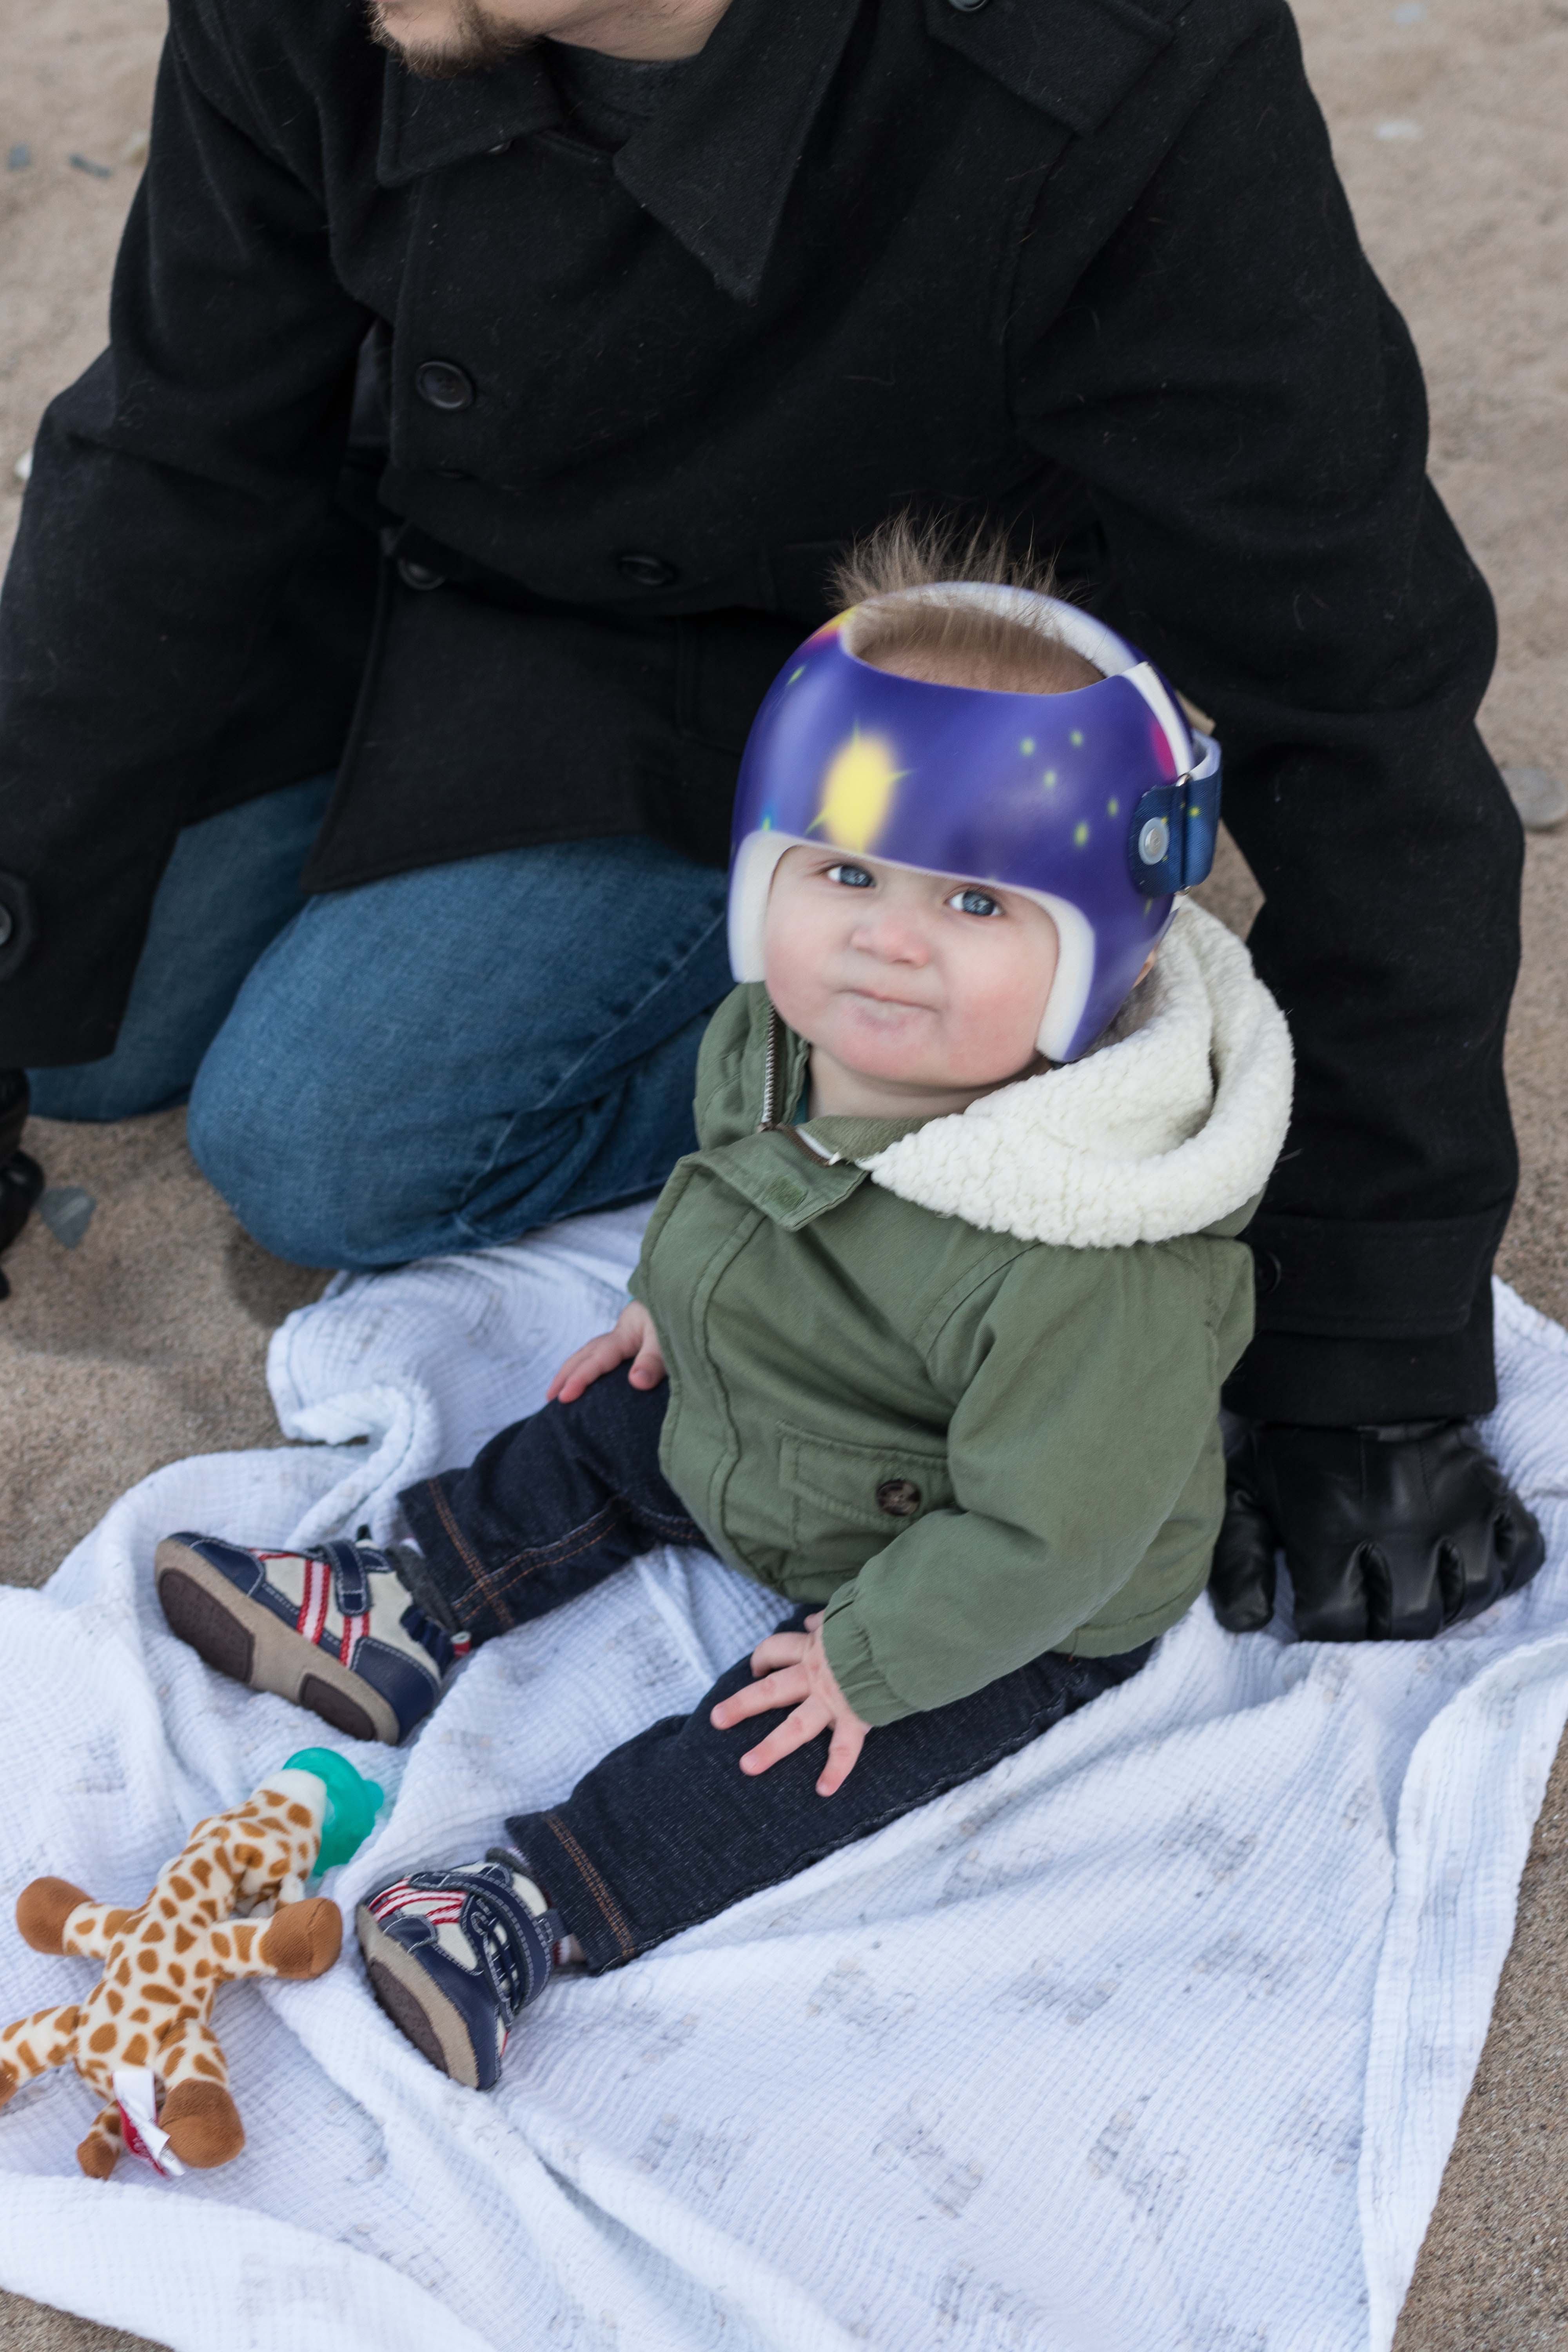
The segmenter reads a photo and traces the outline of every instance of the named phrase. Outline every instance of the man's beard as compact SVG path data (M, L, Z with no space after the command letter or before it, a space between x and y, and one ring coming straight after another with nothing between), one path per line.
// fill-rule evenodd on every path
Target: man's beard
M448 0L450 13L439 42L400 39L390 28L378 0L368 0L369 28L373 41L392 52L415 75L427 79L450 79L491 70L533 42L534 35L491 15L478 0Z

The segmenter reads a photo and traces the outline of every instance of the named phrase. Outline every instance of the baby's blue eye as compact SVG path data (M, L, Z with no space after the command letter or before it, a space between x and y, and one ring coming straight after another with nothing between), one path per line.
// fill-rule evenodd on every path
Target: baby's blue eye
M970 887L956 891L950 898L947 904L966 914L984 917L998 915L1002 912L1001 904L989 893L979 888Z
M868 870L858 866L850 864L837 864L827 869L828 878L847 887L860 889L873 887L873 877Z

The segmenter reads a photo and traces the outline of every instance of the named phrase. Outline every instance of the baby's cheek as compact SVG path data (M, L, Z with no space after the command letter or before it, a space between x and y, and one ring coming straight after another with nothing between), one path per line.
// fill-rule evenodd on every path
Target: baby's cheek
M1005 975L995 987L977 991L963 1006L954 1041L976 1082L993 1083L1022 1072L1034 1058L1047 994L1035 972Z

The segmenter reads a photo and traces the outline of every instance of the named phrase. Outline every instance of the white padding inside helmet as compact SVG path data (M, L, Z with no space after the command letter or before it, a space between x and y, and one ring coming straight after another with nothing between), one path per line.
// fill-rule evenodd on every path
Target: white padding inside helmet
M729 949L732 973L738 983L765 980L763 947L767 900L777 865L789 847L805 845L818 851L832 845L769 829L748 835L735 854L729 895ZM1050 914L1058 933L1058 963L1037 1038L1038 1048L1049 1060L1063 1061L1083 1014L1094 977L1095 942L1092 926L1078 906L1051 893L1020 888L1017 895L1028 897ZM984 886L1005 889L1015 887L985 877L953 876L952 880L975 880ZM870 862L921 872L932 870L904 866L904 861L876 857Z

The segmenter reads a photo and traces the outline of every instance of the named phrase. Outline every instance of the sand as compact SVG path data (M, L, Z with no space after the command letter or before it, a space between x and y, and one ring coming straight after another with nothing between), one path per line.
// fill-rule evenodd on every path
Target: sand
M1301 14L1307 52L1368 249L1412 324L1431 383L1434 473L1500 600L1503 651L1482 724L1500 761L1563 772L1568 764L1568 377L1563 312L1568 277L1568 149L1561 131L1568 0L1309 0ZM81 1187L97 1205L74 1249L37 1222L7 1260L16 1295L0 1308L0 1358L9 1439L0 1464L0 1579L37 1584L132 1481L189 1452L277 1442L263 1376L268 1331L322 1278L277 1263L249 1242L193 1169L178 1112L99 1129L36 1124L29 1138L56 1187ZM0 552L10 541L19 492L12 475L47 396L93 358L103 338L108 276L148 119L162 13L156 0L0 0L7 68L0 90ZM1484 2054L1401 2325L1399 2352L1517 2352L1568 2341L1568 1766L1560 1757L1521 1888L1518 1931ZM1540 1308L1568 1320L1568 1129L1560 1078L1568 1062L1568 825L1529 845L1525 968L1510 1032L1510 1073L1524 1175L1500 1269ZM0 2352L111 2352L132 2340L0 2293ZM1240 859L1229 850L1205 896L1242 928L1257 898Z

